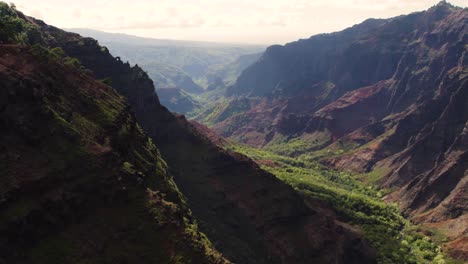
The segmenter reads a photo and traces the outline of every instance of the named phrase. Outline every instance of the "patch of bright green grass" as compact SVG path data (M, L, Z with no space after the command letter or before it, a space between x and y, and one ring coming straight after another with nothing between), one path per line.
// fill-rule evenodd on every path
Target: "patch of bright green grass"
M273 139L264 149L281 155L290 156L298 156L305 153L315 150L322 146L330 140L330 133L326 132L317 132L313 134L305 135L299 138L294 138L290 139L280 135L276 135Z

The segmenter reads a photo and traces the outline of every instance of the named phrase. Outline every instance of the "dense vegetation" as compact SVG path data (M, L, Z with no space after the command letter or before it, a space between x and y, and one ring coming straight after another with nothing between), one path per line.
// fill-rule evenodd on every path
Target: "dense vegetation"
M29 44L40 34L37 27L27 22L20 18L15 10L15 6L13 4L11 8L8 4L4 2L0 2L0 44L5 43L10 43Z
M63 65L74 68L83 72L92 73L83 66L79 60L73 57L66 56L62 48L58 47L52 48L52 49L44 47L38 44L34 44L31 48L32 53L37 56L44 60L62 63ZM103 80L102 82L109 85L110 80Z
M231 145L230 149L244 154L257 161L262 168L272 173L282 180L294 187L306 200L317 200L324 201L334 208L339 220L358 226L362 229L364 236L378 252L378 262L383 264L392 263L456 263L444 256L440 248L428 237L422 234L419 229L403 218L396 204L388 204L382 201L382 192L372 186L366 186L359 182L349 173L330 170L314 162L303 159L294 159L276 154L265 150L261 150L242 145Z

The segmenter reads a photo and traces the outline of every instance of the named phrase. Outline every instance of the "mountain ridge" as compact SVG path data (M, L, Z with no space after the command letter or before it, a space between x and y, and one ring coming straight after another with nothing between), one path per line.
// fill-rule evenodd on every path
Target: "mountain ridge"
M202 41L183 40L171 39L162 39L147 37L137 36L129 34L121 33L115 33L92 29L86 28L65 28L63 29L72 32L77 33L84 36L92 37L99 40L98 34L108 35L108 38L102 41L104 42L113 41L126 43L137 44L142 42L142 41L147 43L139 45L159 45L182 46L246 46L254 46L263 47L264 45L257 44L239 43L218 42ZM112 36L116 36L113 39Z
M228 263L199 231L181 193L176 187L158 150L138 125L126 101L110 87L93 79L88 73L64 63L44 48L9 45L0 45L0 78L3 87L0 98L1 130L0 134L2 154L0 165L1 196L0 211L0 261L7 263L58 263L82 261L171 262L176 259L185 263Z

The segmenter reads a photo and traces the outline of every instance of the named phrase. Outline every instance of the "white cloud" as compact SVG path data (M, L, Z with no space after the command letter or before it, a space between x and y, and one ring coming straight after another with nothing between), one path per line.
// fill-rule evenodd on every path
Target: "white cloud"
M440 0L297 0L131 0L82 0L78 1L66 0L12 0L18 8L28 14L43 19L48 23L65 28L82 27L134 34L150 37L172 39L186 39L234 42L277 43L282 43L308 37L314 34L340 30L371 17L384 18L426 9ZM464 7L468 6L468 0L452 0L451 3Z

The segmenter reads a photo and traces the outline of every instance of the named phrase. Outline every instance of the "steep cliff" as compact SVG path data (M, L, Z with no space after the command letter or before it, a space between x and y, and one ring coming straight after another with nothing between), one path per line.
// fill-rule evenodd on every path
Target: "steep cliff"
M94 80L90 75L56 57L47 49L0 45L0 145L1 153L0 170L0 263L9 263L229 263L211 245L207 238L200 232L186 204L185 199L176 187L158 150L136 122L127 102L110 87Z

